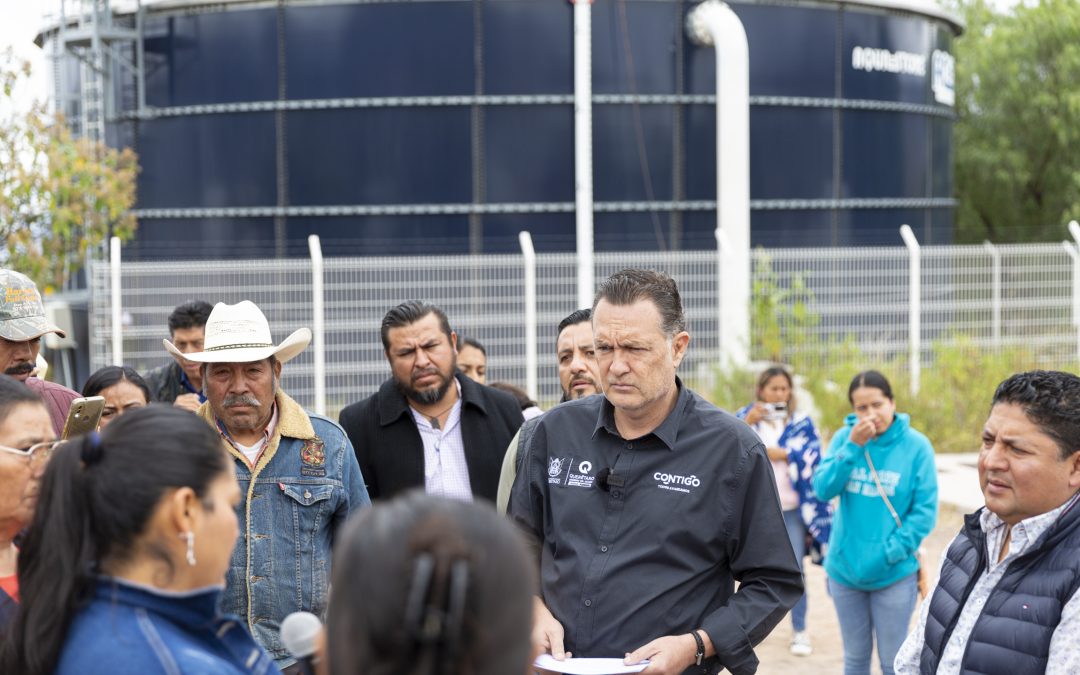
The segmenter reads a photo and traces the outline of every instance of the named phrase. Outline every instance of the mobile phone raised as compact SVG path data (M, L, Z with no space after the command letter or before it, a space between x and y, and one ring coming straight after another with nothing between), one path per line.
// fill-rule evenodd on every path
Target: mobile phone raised
M68 439L85 434L97 428L105 406L105 400L101 395L82 398L76 398L71 403L62 433L62 439Z

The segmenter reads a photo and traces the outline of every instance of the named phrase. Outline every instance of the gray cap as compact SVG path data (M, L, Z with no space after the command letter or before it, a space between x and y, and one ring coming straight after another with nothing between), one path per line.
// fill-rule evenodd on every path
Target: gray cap
M33 281L23 274L7 269L0 269L0 291L4 295L0 299L0 337L11 341L22 342L37 338L47 333L55 333L62 337L66 337L66 333L46 319L44 308L40 295Z

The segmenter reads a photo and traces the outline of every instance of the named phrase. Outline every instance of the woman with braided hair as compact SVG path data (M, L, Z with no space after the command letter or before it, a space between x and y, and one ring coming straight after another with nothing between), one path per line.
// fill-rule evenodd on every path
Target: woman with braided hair
M418 490L362 511L349 524L335 551L333 579L327 622L329 672L333 675L510 675L531 673L531 644L532 598L536 590L535 575L519 533L489 506L430 496Z
M218 615L217 608L238 530L236 508L241 496L232 463L221 449L220 437L200 418L172 406L152 406L133 410L116 419L99 436L96 432L56 447L43 476L34 517L21 548L18 563L20 604L0 650L0 673L78 675L181 673L227 675L277 673L272 660L253 640L241 619Z

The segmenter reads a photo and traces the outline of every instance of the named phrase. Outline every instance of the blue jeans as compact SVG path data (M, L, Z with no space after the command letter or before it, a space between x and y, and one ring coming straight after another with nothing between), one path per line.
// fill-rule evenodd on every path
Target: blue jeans
M800 571L802 571L804 559L807 554L807 547L806 543L807 531L798 508L782 512L789 540L799 564ZM791 611L791 615L794 631L806 631L807 598L805 592Z
M917 574L912 574L884 588L874 591L863 591L848 587L829 577L828 587L836 609L841 630L844 653L844 675L869 675L873 642L875 635L883 675L893 675L893 661L907 634L911 616L917 600Z

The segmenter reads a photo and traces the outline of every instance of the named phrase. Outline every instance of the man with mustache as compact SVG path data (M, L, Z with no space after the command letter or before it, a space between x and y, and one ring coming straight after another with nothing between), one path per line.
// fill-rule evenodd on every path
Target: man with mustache
M559 380L562 393L561 403L600 393L599 374L594 350L591 318L593 313L590 307L573 311L558 324L556 347ZM502 513L506 512L511 488L516 477L519 454L523 439L527 441L536 426L536 422L530 420L525 423L511 442L503 461L500 476L497 501L497 509Z
M442 308L419 301L409 301L392 308L383 318L380 334L393 376L383 383L377 393L342 410L339 420L353 444L372 499L387 498L410 488L422 487L431 494L467 500L479 498L495 501L500 468L507 445L524 421L518 403L511 395L477 383L460 373L456 364L457 339Z
M205 324L203 350L185 353L168 339L163 341L166 350L175 357L202 364L202 381L207 400L196 412L220 433L224 450L233 458L243 498L237 510L241 537L234 549L221 609L244 618L248 629L287 674L303 672L282 644L279 634L281 621L292 612L305 611L320 615L326 610L333 541L349 515L370 504L352 447L341 428L328 418L306 411L280 388L282 365L302 352L312 339L310 329L300 328L275 347L266 317L253 302L243 301L235 305L216 304Z
M1068 372L1032 371L1013 375L997 386L982 434L977 470L986 505L969 516L942 558L938 582L921 605L918 624L899 650L894 663L896 675L979 673L985 675L1024 674L1073 675L1080 670L1080 520L1080 378Z
M26 276L12 270L0 269L0 288L3 292L0 302L0 372L23 382L42 398L49 412L54 432L59 436L62 432L72 399L80 397L78 393L59 384L32 377L40 349L42 336L48 333L55 333L62 337L66 335L64 331L47 321L42 301L35 284Z

